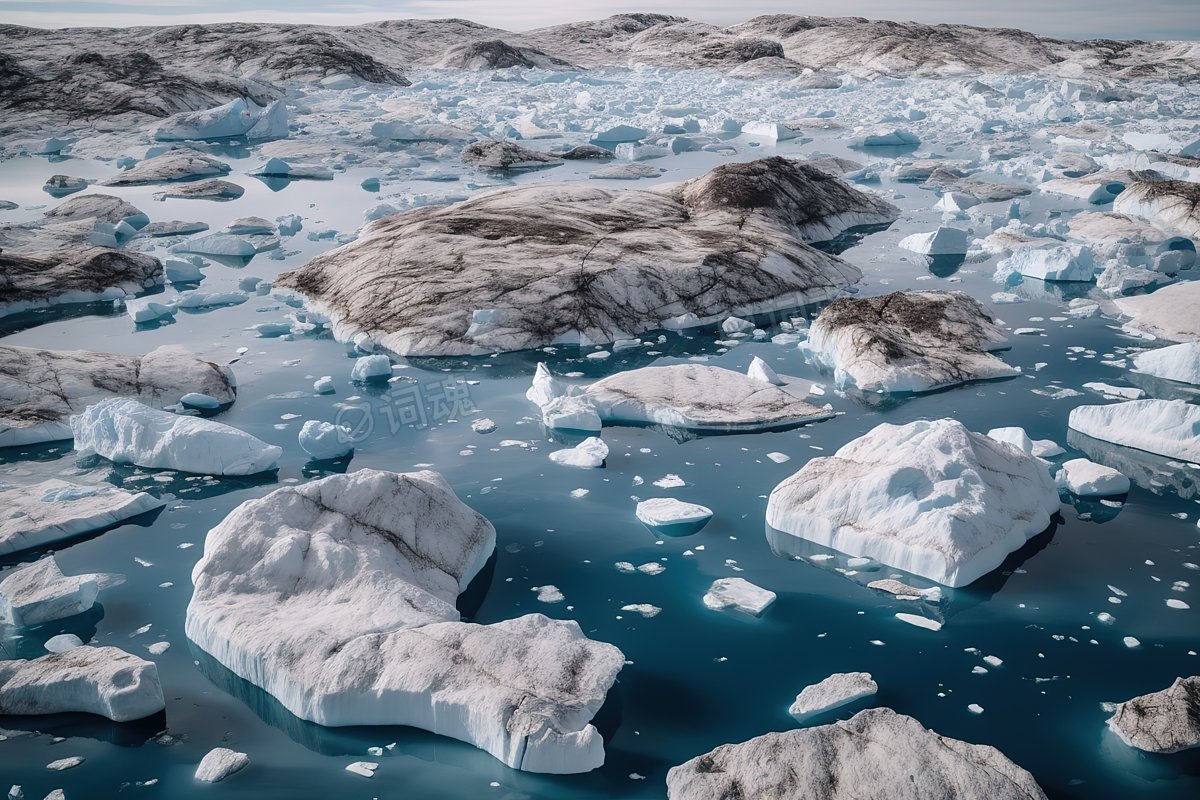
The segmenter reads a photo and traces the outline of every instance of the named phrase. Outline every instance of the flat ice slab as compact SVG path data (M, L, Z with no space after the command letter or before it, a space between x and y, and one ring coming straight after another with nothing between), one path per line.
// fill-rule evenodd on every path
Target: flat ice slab
M776 600L776 594L741 578L734 577L715 580L702 600L708 609L719 610L732 609L756 616L760 615Z
M878 690L878 686L869 672L851 672L833 674L821 681L802 690L789 709L789 714L800 722L816 715L843 706L861 698L874 695Z
M738 744L727 744L670 770L667 776L668 800L718 800L735 797L775 800L795 798L821 798L825 800L852 800L887 797L891 800L929 800L936 797L977 800L1047 800L1031 775L991 746L971 744L945 737L923 727L917 720L885 708L863 710L847 721L779 733L770 733Z
M603 739L591 722L625 661L617 647L588 639L575 622L533 614L488 625L462 623L454 601L485 564L495 548L495 531L488 521L462 503L437 472L393 473L367 469L280 489L239 506L208 534L203 557L193 570L194 593L185 619L187 636L234 673L267 691L295 716L324 725L409 725L472 743L514 768L537 772L568 773L589 771L604 763Z
M157 410L131 399L113 398L95 404L70 419L76 450L82 453L95 453L117 463L133 464L146 468L169 469L207 475L251 475L274 469L283 450L279 447L267 444L247 433L227 425L203 418L177 415Z
M778 530L857 557L866 557L951 587L965 586L1001 564L1005 557L1050 525L1050 515L1059 509L1059 494L1043 463L1009 445L970 431L954 419L920 420L901 426L884 423L839 449L833 456L813 459L774 489L767 504L767 523Z
M1183 342L1200 340L1200 315L1195 312L1200 306L1200 280L1191 280L1166 286L1148 294L1117 298L1113 302L1121 313L1131 319L1126 326L1172 342Z
M684 502L673 498L652 498L638 502L635 513L642 523L652 528L677 535L685 532L689 534L697 532L704 527L713 515L712 510L702 505Z
M870 392L921 392L970 381L1014 376L1021 372L989 352L1005 345L1006 337L981 303L963 292L897 292L877 297L838 299L824 308L810 327L809 338L801 347L818 365L833 371L835 384L842 389L851 387Z
M0 485L0 505L6 510L0 522L0 555L28 549L44 547L94 530L98 530L161 507L164 502L144 492L130 492L108 484L89 485L77 484L57 479L50 479L31 486Z
M73 616L88 610L93 606L99 591L99 576L90 574L70 576L64 576L52 555L31 564L24 565L8 571L0 582L0 621L19 627L36 625Z
M1078 406L1069 413L1069 427L1093 438L1151 453L1200 464L1200 407L1181 400L1142 399L1108 405Z
M143 718L164 710L165 704L156 665L114 647L81 646L29 660L0 661L0 714L47 714L74 712L97 714L117 722L125 722Z

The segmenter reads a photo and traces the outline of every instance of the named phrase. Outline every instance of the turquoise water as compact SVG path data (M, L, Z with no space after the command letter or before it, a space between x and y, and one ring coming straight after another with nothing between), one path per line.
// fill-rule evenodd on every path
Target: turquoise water
M802 688L836 671L869 670L881 686L877 700L948 736L995 746L1034 775L1052 798L1200 797L1200 751L1159 757L1135 753L1105 730L1103 704L1166 687L1176 676L1200 673L1200 631L1195 612L1167 609L1168 596L1197 604L1194 590L1171 592L1174 581L1200 582L1200 541L1195 470L1125 451L1107 454L1171 476L1176 487L1159 494L1135 486L1121 509L1065 504L1053 527L976 585L946 592L940 633L910 627L893 616L913 607L864 588L865 579L799 559L799 543L763 529L767 493L810 458L829 453L880 423L952 415L975 430L1014 425L1067 446L1066 416L1074 405L1104 401L1079 387L1086 381L1125 382L1127 372L1098 362L1136 343L1106 319L1051 320L1080 288L1052 289L1035 282L1015 288L1030 300L995 309L1008 325L1044 327L1044 336L1014 336L1006 358L1026 375L918 397L875 399L826 395L840 416L793 431L689 438L650 428L606 428L611 453L605 470L556 467L546 456L556 446L523 396L537 361L593 377L636 366L695 358L741 370L758 354L780 372L828 383L793 347L751 340L726 350L716 329L666 333L658 356L617 354L600 363L573 349L482 358L409 359L392 389L349 384L353 353L327 336L258 339L248 325L285 320L289 307L270 296L203 313L179 313L173 323L141 328L101 304L5 319L6 343L140 353L162 344L181 343L213 361L235 362L239 400L218 418L285 449L274 479L205 481L83 461L62 444L0 452L0 479L29 480L79 471L168 499L164 511L55 550L64 572L115 572L127 576L91 613L0 640L5 657L34 657L48 637L67 630L157 661L168 702L164 716L124 726L75 715L1 719L0 782L23 784L28 798L62 787L68 798L156 797L539 798L663 798L666 770L717 745L795 726L785 710ZM367 431L348 468L435 468L499 531L496 557L461 602L465 615L484 624L535 611L577 620L590 637L618 644L629 660L596 723L608 737L606 766L591 774L555 777L518 773L465 744L404 728L327 729L300 721L190 645L182 633L191 573L207 531L240 502L327 472L306 460L295 439L304 419L338 420ZM329 183L296 182L276 190L241 174L258 161L226 150L245 195L232 203L151 200L155 187L114 190L158 219L203 220L215 230L239 215L304 214L305 230L285 243L282 261L259 255L244 267L209 266L204 291L231 290L247 274L267 279L336 244L306 238L323 227L352 232L375 197L358 187L371 170L350 170ZM914 186L883 184L916 221L842 242L845 257L864 269L863 293L940 287L964 289L985 300L994 291L993 262L930 265L895 248L898 238L937 223L930 193ZM658 539L633 516L634 497L671 496L712 507L715 519L694 536ZM0 164L7 200L52 203L39 187L55 171L100 178L110 170L94 162L15 159ZM708 611L700 600L713 578L740 576L779 594L761 619ZM214 745L248 752L251 766L218 787L196 785L191 773ZM700 174L723 157L699 152L669 159L668 181ZM662 575L622 574L613 564L662 562ZM344 772L345 765L363 759L381 762L374 780ZM831 143L790 142L778 152L841 152ZM74 754L87 760L70 772L49 772L43 765ZM557 585L566 601L539 604L531 587ZM314 396L311 382L326 373L336 381L337 395ZM571 179L592 164L521 178L525 180ZM663 608L652 620L619 609L634 602ZM1027 204L1038 214L1070 207L1040 196ZM484 415L498 423L492 434L475 434L469 422ZM670 473L684 478L685 487L664 491L651 485ZM1075 388L1084 394L1055 401L1033 390ZM972 675L985 654L1001 657L1004 665ZM814 720L824 722L855 713L863 702ZM0 222L31 218L31 211L0 212ZM153 657L145 647L160 640L172 646ZM367 756L367 748L394 743L383 757ZM1111 626L1094 619L1103 610L1117 617ZM1110 604L1110 584L1128 595ZM1133 650L1121 643L1130 634L1143 643ZM791 457L781 465L766 457L775 451Z

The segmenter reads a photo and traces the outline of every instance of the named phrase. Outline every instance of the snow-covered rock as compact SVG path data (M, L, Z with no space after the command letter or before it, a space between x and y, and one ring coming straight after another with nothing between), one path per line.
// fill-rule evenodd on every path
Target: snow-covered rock
M488 140L473 143L464 148L461 157L464 163L487 170L510 172L542 169L561 165L564 161L559 157L527 149L511 141L496 141Z
M808 340L800 346L818 365L833 371L836 386L876 392L920 392L974 380L1010 377L1020 372L989 352L1005 346L1006 338L982 304L963 292L898 292L876 297L839 299L825 307L810 328Z
M1077 458L1063 462L1054 479L1059 488L1081 497L1118 495L1128 492L1130 487L1130 480L1118 471L1083 458Z
M721 578L714 581L703 598L703 603L707 608L718 611L732 609L756 616L760 615L776 600L776 594L741 578Z
M95 453L117 463L134 464L146 468L169 469L208 475L251 475L274 469L283 450L279 447L267 444L253 436L230 426L200 417L180 416L155 409L129 398L112 398L98 402L70 419L76 450L81 453Z
M92 608L100 589L99 576L91 574L64 576L52 554L31 564L18 567L6 573L0 583L0 621L18 627L35 625L80 614Z
M114 647L81 646L29 660L0 661L0 714L51 714L69 712L96 714L117 722L125 722L144 718L162 711L165 703L156 665Z
M1117 705L1107 724L1125 743L1140 750L1153 753L1172 753L1200 746L1200 675L1186 678L1178 678L1166 689L1137 697Z
M584 184L533 184L494 191L445 207L424 208L371 222L353 243L315 258L304 267L281 276L275 287L297 291L331 319L335 337L348 341L365 332L385 348L402 355L488 354L567 342L600 343L629 338L686 315L696 325L823 300L859 278L858 269L804 242L828 239L851 226L892 221L899 212L892 206L812 167L775 157L752 162L726 164L684 183L649 191L608 189Z
M460 502L439 474L430 472L399 474L368 469L284 488L241 505L207 535L204 555L193 570L194 593L187 612L186 631L190 639L236 674L269 692L297 717L326 725L410 725L475 744L510 766L528 771L570 773L591 770L603 762L603 739L590 723L625 660L618 648L587 639L574 621L555 621L536 613L486 626L461 622L454 601L495 550L495 531L487 520Z
M593 383L580 396L591 405L605 424L654 424L691 430L712 431L752 431L786 427L829 418L833 411L808 404L781 388L732 370L700 364L682 364L658 367L645 367L618 373Z
M638 502L635 512L636 517L644 524L657 532L669 535L689 535L702 529L713 516L712 510L702 505L684 502L673 498L652 498Z
M929 800L935 796L960 800L1047 800L1031 775L991 746L971 744L946 737L924 728L917 720L885 708L865 709L846 721L761 736L742 743L724 745L670 770L667 777L668 800L717 800L734 797L777 800L812 797L827 800L854 800L877 797L892 800Z
M81 350L61 351L2 345L0 349L0 447L30 444L72 437L67 417L105 398L120 396L131 397L157 407L176 404L185 393L198 392L214 397L223 404L233 402L236 396L233 376L229 369L199 358L178 346L162 346L140 357Z
M867 557L951 587L965 586L1000 565L1006 556L1050 525L1050 515L1060 508L1057 490L1043 463L1013 447L968 430L959 421L944 419L933 421L920 420L901 426L884 423L839 449L833 456L813 459L771 492L766 520L775 529L857 557Z
M563 465L584 468L598 468L603 466L609 452L608 446L599 437L588 437L579 444L571 448L560 449L549 454L549 458L556 463Z
M1182 400L1142 399L1107 405L1083 405L1071 410L1068 421L1069 427L1092 438L1148 452L1195 463L1200 462L1200 406L1189 404Z
M319 460L339 459L353 452L352 431L345 426L314 420L307 420L299 431L299 443L302 449L313 458Z
M1200 280L1172 284L1145 295L1117 298L1113 302L1122 314L1131 318L1126 326L1170 341L1181 342L1200 340L1200 315L1194 312L1200 305Z
M799 721L804 721L811 717L875 694L879 687L870 674L866 672L836 673L815 684L809 685L800 692L789 709L789 714Z
M146 159L105 182L109 186L124 186L150 184L222 176L230 171L229 165L216 159L188 149L177 149Z
M1134 371L1163 379L1195 385L1200 385L1200 341L1192 341L1153 350L1143 351L1132 356Z
M0 523L0 555L33 548L39 548L86 533L104 528L163 506L163 501L143 492L130 492L108 484L86 485L72 483L58 479L50 479L30 486L14 486L0 483L0 506L6 509Z
M213 783L219 782L244 768L250 762L247 753L238 752L227 748L217 747L208 752L201 761L196 770L194 778L199 781Z

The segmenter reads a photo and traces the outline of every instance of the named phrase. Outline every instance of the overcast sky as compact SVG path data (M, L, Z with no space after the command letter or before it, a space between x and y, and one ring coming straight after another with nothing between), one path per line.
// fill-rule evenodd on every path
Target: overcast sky
M278 21L349 24L392 18L421 17L459 17L510 30L520 30L632 11L654 11L674 14L717 24L733 24L761 13L788 13L839 16L849 15L928 22L957 22L988 26L1016 27L1043 34L1074 38L1125 38L1200 39L1200 0L902 0L751 0L741 3L718 0L507 0L317 0L123 0L0 0L0 22L46 27L154 25L189 22L244 21Z

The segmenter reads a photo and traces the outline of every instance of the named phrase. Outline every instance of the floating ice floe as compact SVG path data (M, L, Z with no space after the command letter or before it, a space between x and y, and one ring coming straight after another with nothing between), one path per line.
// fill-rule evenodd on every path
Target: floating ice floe
M28 549L39 548L89 532L102 529L164 506L162 501L144 492L130 492L108 484L86 485L72 483L58 479L50 479L30 486L15 486L0 483L0 505L7 510L0 522L0 555Z
M307 420L299 431L299 444L308 455L317 460L341 459L353 452L352 431L345 426L314 420Z
M240 198L246 190L237 184L221 179L208 179L192 183L179 184L155 193L154 199L161 201L168 199L190 199L209 200L219 202L226 202Z
M293 163L277 157L272 157L257 168L246 173L257 177L268 178L279 178L293 180L332 180L333 174L331 170L323 166Z
M867 557L948 586L965 586L1001 564L1005 557L1050 525L1050 515L1060 508L1057 490L1043 463L1013 447L967 430L959 421L944 419L933 421L920 420L901 426L884 423L839 449L833 456L814 459L771 491L766 518L769 525L778 530L854 556Z
M698 431L745 431L781 428L830 418L832 409L813 406L782 388L735 371L701 364L683 364L658 367L646 367L619 373L600 380L581 390L561 384L541 367L527 396L543 408L543 421L550 427L575 428L594 419L605 424L653 424Z
M817 364L833 371L836 386L874 392L921 392L970 381L1014 376L1021 372L988 352L1004 347L1007 339L979 301L962 292L898 292L878 297L838 299L824 308L810 327L808 340L800 346Z
M237 675L264 689L297 717L324 725L411 725L474 744L514 768L538 772L571 773L591 770L604 763L603 740L590 721L625 661L617 647L587 639L574 621L559 621L537 614L487 625L462 623L454 602L495 550L495 531L487 520L460 502L439 474L430 472L399 474L366 469L279 490L241 505L208 534L203 557L193 571L194 592L186 617L187 637Z
M1147 333L1170 341L1181 342L1200 340L1200 315L1194 312L1200 305L1200 279L1169 285L1147 294L1129 297L1118 298L1113 301L1117 308L1123 315L1131 318L1125 327L1135 331Z
M64 576L52 554L31 564L18 567L6 573L0 583L0 621L19 627L31 626L80 614L90 609L97 598L102 576L91 574Z
M894 129L892 130L865 135L851 141L848 146L860 148L879 147L915 147L920 145L921 141L919 137L903 129Z
M1200 340L1137 353L1132 356L1134 371L1163 379L1200 386Z
M1068 422L1069 427L1092 438L1152 453L1200 464L1200 406L1189 404L1182 400L1142 399L1106 405L1083 405L1071 410Z
M60 351L0 345L0 447L31 444L71 438L72 433L66 418L103 399L116 396L131 397L155 406L174 405L188 392L200 392L215 398L223 404L235 401L235 384L231 370L199 358L178 346L162 346L140 357L81 350Z
M1153 753L1173 753L1200 746L1200 704L1197 700L1200 695L1200 675L1186 678L1178 678L1166 689L1137 697L1117 705L1107 724L1125 743L1140 750Z
M145 159L126 171L119 173L105 183L109 186L126 186L169 182L223 176L230 171L229 165L218 160L194 151L185 149L178 149Z
M265 139L284 138L288 135L286 106L279 100L262 107L244 98L237 98L223 105L205 110L184 112L170 116L161 122L154 131L154 137L160 141L173 141L234 138L243 136L249 139Z
M923 255L935 256L944 255L964 255L968 249L967 232L959 228L943 226L932 232L912 234L906 237L899 242L898 246L906 250Z
M217 747L208 752L199 763L194 776L196 780L211 783L220 782L247 766L250 760L246 753L238 752L227 748Z
M1086 282L1094 279L1097 267L1087 246L1067 244L1018 247L1009 257L998 262L996 272L998 279L1015 273L1027 277L1047 281L1063 281Z
M920 589L891 578L871 581L867 584L867 588L885 592L900 599L925 600L935 603L942 601L943 593L941 587L932 587Z
M560 449L549 454L549 458L557 464L583 468L598 468L603 466L609 452L608 446L599 437L588 437L579 444L571 448Z
M805 243L828 239L851 226L894 221L898 209L807 165L775 157L752 162L723 165L700 177L653 191L608 189L582 184L533 184L486 193L459 204L384 218L368 225L354 242L317 258L276 280L276 287L298 291L331 319L334 336L346 342L363 333L399 355L483 354L565 343L605 343L683 321L693 326L827 299L859 278L858 269ZM380 301L380 282L393 287Z
M944 737L923 727L917 720L885 708L863 710L847 721L765 735L741 743L724 745L667 772L668 800L717 800L734 796L775 800L803 797L843 800L871 797L887 797L891 800L927 800L936 796L965 800L1047 800L1031 775L994 748Z
M114 647L81 646L29 660L0 661L0 714L30 715L73 712L96 714L117 722L126 722L144 718L164 710L165 703L156 665Z
M177 415L152 408L132 399L112 398L98 402L70 419L76 450L81 453L95 453L111 461L149 468L168 469L207 475L252 475L276 468L282 450L236 428L204 418Z
M836 673L815 684L808 686L800 692L788 710L790 715L800 722L822 713L846 705L862 698L874 695L879 690L870 673L865 672Z
M776 599L776 594L741 578L734 577L715 580L703 598L704 605L709 609L718 611L732 609L756 616L761 615Z
M678 536L694 534L703 528L713 516L711 509L698 504L688 503L672 498L652 498L638 502L635 512L636 517L644 524L659 533L667 535Z

